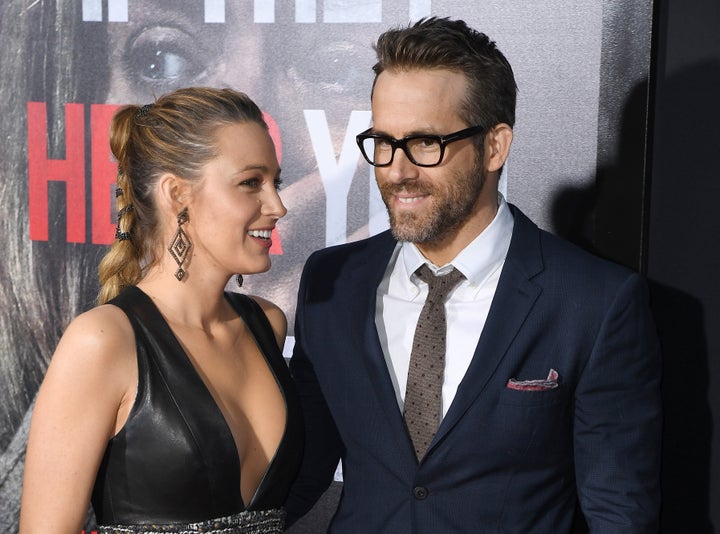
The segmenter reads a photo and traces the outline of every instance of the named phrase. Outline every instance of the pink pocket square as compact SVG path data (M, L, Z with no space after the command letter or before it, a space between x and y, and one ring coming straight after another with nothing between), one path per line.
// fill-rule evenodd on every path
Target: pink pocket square
M513 378L509 379L506 385L507 388L522 391L542 391L554 389L558 387L558 372L551 368L546 379L528 380L517 380Z

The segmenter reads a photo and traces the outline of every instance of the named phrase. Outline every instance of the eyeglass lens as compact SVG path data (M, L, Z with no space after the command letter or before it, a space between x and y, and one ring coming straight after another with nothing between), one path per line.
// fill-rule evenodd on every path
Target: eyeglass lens
M429 137L421 137L417 138L412 138L396 143L396 147L403 150L410 160L414 163L422 165L435 165L440 162L442 154L442 146L439 138ZM393 159L393 144L387 139L380 137L363 138L362 146L364 153L372 160L373 164L380 165L387 165Z

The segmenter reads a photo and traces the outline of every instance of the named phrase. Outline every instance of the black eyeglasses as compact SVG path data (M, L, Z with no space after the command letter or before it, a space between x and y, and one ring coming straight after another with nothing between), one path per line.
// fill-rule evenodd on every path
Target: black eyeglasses
M401 148L412 163L421 167L431 167L439 165L443 158L446 146L450 143L476 135L486 131L483 126L474 126L446 135L434 135L426 134L410 135L398 140L387 135L371 133L372 127L356 136L356 141L365 160L371 165L378 167L388 166L392 163L396 149Z

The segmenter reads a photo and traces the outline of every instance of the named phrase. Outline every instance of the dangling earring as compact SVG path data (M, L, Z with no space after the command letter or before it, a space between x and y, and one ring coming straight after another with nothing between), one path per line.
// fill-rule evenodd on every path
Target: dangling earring
M182 228L183 224L187 223L189 219L187 206L177 216L177 229L168 248L171 255L176 262L178 266L175 276L178 281L182 281L186 274L183 265L187 259L192 244L188 236Z
M237 274L236 277L236 281L239 287L242 287L243 283L243 278L242 274Z

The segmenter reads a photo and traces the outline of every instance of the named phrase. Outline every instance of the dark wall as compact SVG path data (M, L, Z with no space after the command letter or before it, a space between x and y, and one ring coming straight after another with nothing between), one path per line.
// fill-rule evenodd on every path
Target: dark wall
M628 94L612 94L612 85L601 93L601 102L617 110L615 122L610 126L620 133L611 142L599 127L597 175L592 188L563 190L555 200L553 212L558 233L593 252L647 274L651 291L651 302L663 349L663 388L664 422L662 480L663 498L662 533L711 533L720 527L720 279L720 67L720 0L656 0L654 8L653 61L649 80L640 82ZM608 55L604 64L613 65L614 46L603 46ZM581 523L575 532L587 532Z
M663 532L713 533L713 525L720 526L720 440L717 436L720 417L720 222L718 202L720 198L720 0L664 0L656 6L656 57L651 129L649 210L647 220L647 272L664 355L664 374L663 389L665 420L663 463Z

